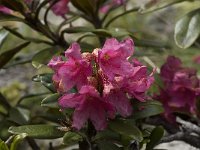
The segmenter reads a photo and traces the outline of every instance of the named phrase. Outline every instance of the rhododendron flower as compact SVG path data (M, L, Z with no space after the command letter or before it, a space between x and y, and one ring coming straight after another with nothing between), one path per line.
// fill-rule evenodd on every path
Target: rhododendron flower
M129 99L127 95L128 93L129 97L135 98L141 101L145 101L145 93L153 82L154 81L153 74L149 75L147 73L147 68L137 61L137 67L134 67L134 70L130 76L122 77L116 77L114 81L112 81L112 85L108 80L104 83L104 93L106 100L107 98L109 102L112 103L116 110L121 116L126 117L131 115L132 113L132 107ZM136 64L133 64L133 66L136 66Z
M69 10L68 6L69 0L58 0L58 2L56 2L54 6L53 5L52 10L54 13L55 14L59 16L65 17L64 16Z
M141 101L145 101L145 93L150 87L154 81L153 73L149 75L147 73L147 68L144 66L136 66L138 67L134 67L134 70L131 76L126 79L126 83L127 82L125 87L127 90L127 92L135 98Z
M130 101L127 96L126 92L121 88L116 88L111 85L106 85L108 86L105 86L104 92L104 96L106 100L110 102L115 108L116 112L118 112L121 116L126 117L130 116L132 113L133 109Z
M107 122L107 118L113 118L114 116L114 110L112 106L112 105L105 101L101 98L98 92L94 87L90 86L82 86L82 87L79 92L80 93L74 94L67 94L60 98L59 101L59 105L64 108L75 108L75 110L73 116L73 122L72 126L77 129L79 130L83 127L86 122L86 121L90 120L93 124L96 130L102 130L106 128Z
M54 76L53 75L53 80L54 82L59 84L59 91L67 91L74 87L75 85L78 89L79 88L83 85L87 84L87 77L91 75L92 73L91 66L88 61L82 58L80 47L77 43L73 43L70 48L66 51L65 55L67 59L66 63L60 60L62 58L58 57L56 62L54 57L47 66L51 67L56 72Z
M106 41L102 49L100 51L99 49L98 58L98 62L105 75L110 79L108 80L113 80L115 76L123 76L130 75L133 70L133 67L127 58L133 54L134 49L133 45L134 46L133 42L131 39L127 39L124 41L120 43L115 39L113 38L106 40Z
M186 68L182 67L182 63L181 60L173 56L169 56L166 63L161 67L161 77L165 84L165 87L161 90L160 94L156 96L164 105L165 109L166 110L165 115L168 120L174 120L169 118L170 115L171 117L173 112L178 112L195 113L195 105L197 97L200 95L200 82L197 76L196 70L191 68ZM166 98L163 96L165 94Z
M12 10L4 6L0 5L0 12L2 12L6 14L11 14L12 12Z
M130 100L137 99L144 102L146 98L145 94L154 80L152 74L148 75L147 68L134 58L130 63L128 59L133 53L134 49L133 41L129 38L122 42L118 42L116 39L112 38L111 39L107 39L102 49L96 49L91 53L85 53L81 54L80 46L76 43L73 43L69 49L65 53L66 61L63 61L62 57L55 57L49 62L48 66L54 70L53 80L58 91L62 94L64 94L59 101L59 105L63 108L74 108L75 110L73 116L73 124L72 126L79 130L83 127L87 120L91 121L97 130L103 130L106 126L106 119L114 117L115 113L125 117L132 115L133 108ZM77 93L70 94L69 90L75 86L79 92Z

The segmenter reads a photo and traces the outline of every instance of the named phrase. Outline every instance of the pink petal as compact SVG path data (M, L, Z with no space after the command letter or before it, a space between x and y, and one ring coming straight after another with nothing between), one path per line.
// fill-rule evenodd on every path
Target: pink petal
M64 108L75 108L79 106L83 98L82 96L78 95L77 95L73 93L74 94L66 94L59 99L59 105Z
M65 53L65 57L75 59L73 60L78 60L82 59L81 55L81 51L80 46L78 43L75 42L71 44L70 48L67 49Z

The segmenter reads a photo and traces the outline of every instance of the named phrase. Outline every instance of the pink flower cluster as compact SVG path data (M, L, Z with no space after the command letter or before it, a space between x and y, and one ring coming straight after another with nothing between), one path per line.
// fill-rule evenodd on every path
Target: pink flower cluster
M183 67L182 68L182 64L181 60L173 56L169 56L166 63L161 67L161 71L160 75L162 80L164 84L164 88L160 90L160 94L155 97L162 102L164 106L165 110L165 111L164 115L167 120L173 123L175 121L175 117L173 114L174 112L195 113L195 105L197 97L200 96L200 81L197 77L197 73L195 69Z
M134 46L132 39L127 39L122 42L118 42L116 39L112 38L106 41L102 49L96 49L91 53L82 53L78 43L74 43L65 51L65 62L61 56L52 58L48 65L48 66L54 70L53 80L57 89L63 96L59 100L59 105L63 108L74 108L75 110L73 116L73 122L72 126L78 130L82 128L89 119L97 130L101 130L105 129L107 120L109 118L114 118L116 114L126 117L131 115L133 110L131 103L131 99L137 99L141 101L145 101L145 93L153 82L154 80L153 76L147 74L147 68L138 61L134 59L130 61L127 59L133 54ZM78 92L76 93L70 93L70 89L76 88Z

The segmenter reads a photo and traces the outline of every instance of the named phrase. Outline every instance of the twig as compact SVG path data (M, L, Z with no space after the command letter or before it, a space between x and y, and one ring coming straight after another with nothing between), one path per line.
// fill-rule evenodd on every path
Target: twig
M196 136L192 135L190 135L190 132L178 132L175 134L173 134L165 137L161 139L160 144L162 143L166 143L174 141L183 141L191 145L192 146L197 147L195 148L200 148L200 138Z
M39 146L37 144L34 139L30 138L31 137L26 137L26 139L32 149L33 150L40 150Z
M145 121L147 124L159 126L159 125L163 126L168 133L173 134L178 132L179 131L178 127L175 126L166 121L164 118L157 116L159 117L152 117L145 120Z
M180 118L177 118L176 121L182 125L184 129L185 128L187 131L189 129L191 131L199 135L200 135L200 127L190 122L185 121Z
M105 24L105 28L106 28L114 21L120 17L121 17L127 14L138 11L139 9L139 7L134 7L136 8L133 8L123 13L116 16L111 19Z

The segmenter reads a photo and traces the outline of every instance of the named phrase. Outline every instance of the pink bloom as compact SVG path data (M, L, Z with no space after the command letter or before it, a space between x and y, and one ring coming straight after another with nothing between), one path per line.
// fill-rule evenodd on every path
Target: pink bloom
M105 99L111 103L115 108L116 112L118 112L121 116L126 117L130 116L132 113L133 109L130 101L127 96L125 91L123 91L123 88L115 88L111 85L108 85L103 88L105 88L104 91L104 95Z
M118 112L121 116L125 117L130 116L132 113L132 108L129 98L130 100L130 97L135 98L141 101L145 101L145 94L153 82L154 80L153 76L147 74L147 69L145 66L141 66L141 63L138 61L134 60L135 64L133 66L139 65L136 67L134 67L134 70L130 76L122 77L115 77L114 81L110 82L109 81L105 76L104 79L104 95L107 100L115 107L117 113Z
M100 51L99 49L98 58L98 62L100 66L100 67L109 80L114 80L114 77L119 76L125 76L131 74L131 73L133 70L133 68L131 64L129 63L127 58L132 55L134 50L133 46L134 46L133 42L131 39L127 39L123 42L119 43L116 39L112 38L107 40L106 41L102 49Z
M64 17L64 16L69 10L68 6L69 0L58 0L58 1L52 8L52 10L54 13L55 14L58 16L60 16Z
M114 117L114 113L112 105L111 105L107 102L103 100L102 99L97 91L94 87L90 86L82 86L78 94L67 94L60 98L59 101L59 105L64 108L75 108L75 110L73 116L73 122L72 126L77 129L80 130L89 119L93 124L96 130L102 130L106 128L107 122L107 117L112 118Z
M0 5L0 12L7 14L11 14L12 12L12 10L4 6Z
M54 58L52 59L48 65L50 67L55 70L55 75L53 76L53 80L55 83L59 83L59 86L62 92L63 90L66 92L75 86L79 89L83 85L87 84L87 77L92 75L92 69L90 63L86 60L82 58L81 53L80 47L77 43L73 43L69 49L65 52L65 56L67 57L67 61L65 62L64 62L61 60L55 61Z
M134 67L134 70L131 76L126 79L125 79L127 83L126 84L125 88L126 88L128 93L135 98L141 101L144 101L146 97L145 98L145 93L150 87L153 84L154 80L153 73L149 75L147 73L147 68L144 66L136 66L138 67Z
M161 77L164 81L165 85L164 89L161 89L161 93L157 96L159 101L163 102L166 112L165 116L171 116L173 112L177 112L195 113L196 100L197 98L200 94L200 82L197 76L196 70L191 68L186 68L182 67L182 62L177 58L173 56L169 56L166 63L161 67ZM164 98L163 94L164 96L165 94L166 98Z
M161 68L161 72L160 74L162 79L165 83L166 84L169 82L171 82L174 76L175 72L181 68L181 60L173 56L169 56L167 59L167 61Z

